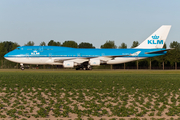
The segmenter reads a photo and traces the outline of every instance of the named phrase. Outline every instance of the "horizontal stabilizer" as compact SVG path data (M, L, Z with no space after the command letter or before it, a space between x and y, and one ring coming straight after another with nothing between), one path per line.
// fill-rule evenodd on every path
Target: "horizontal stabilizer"
M175 48L170 48L172 49L161 50L159 51L147 52L144 54L155 54L160 53L166 51L173 50Z

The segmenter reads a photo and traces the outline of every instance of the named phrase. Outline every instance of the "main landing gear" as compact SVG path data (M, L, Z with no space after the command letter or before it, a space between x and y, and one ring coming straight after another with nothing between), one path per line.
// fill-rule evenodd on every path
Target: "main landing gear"
M78 66L77 65L76 70L92 70L92 67L89 65L80 65L82 66Z
M25 69L23 64L21 63L20 62L21 68L20 66L21 70L24 70Z

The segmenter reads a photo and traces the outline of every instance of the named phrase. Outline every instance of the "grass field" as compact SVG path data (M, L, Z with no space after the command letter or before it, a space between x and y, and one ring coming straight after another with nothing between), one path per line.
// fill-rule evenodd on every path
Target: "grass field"
M76 119L101 120L130 119L134 120L139 119L180 119L180 71L170 70L172 71L151 70L100 70L86 71L64 70L27 70L23 71L19 70L10 70L0 70L0 119L46 119L50 120L65 119Z

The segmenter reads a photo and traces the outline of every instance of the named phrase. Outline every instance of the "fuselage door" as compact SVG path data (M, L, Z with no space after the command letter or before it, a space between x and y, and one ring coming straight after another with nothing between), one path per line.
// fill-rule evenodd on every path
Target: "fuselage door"
M39 49L40 52L43 52L43 46L40 46Z
M77 53L77 57L80 57L82 55L79 53Z
M26 53L26 58L29 58L29 53Z
M52 53L49 53L49 58L53 57L52 56Z

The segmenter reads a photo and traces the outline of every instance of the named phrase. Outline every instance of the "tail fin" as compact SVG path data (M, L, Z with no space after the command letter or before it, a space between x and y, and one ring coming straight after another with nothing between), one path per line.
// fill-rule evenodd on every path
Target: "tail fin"
M172 25L163 25L151 35L144 41L138 46L135 48L163 48L165 42L168 34L170 30L171 26Z

